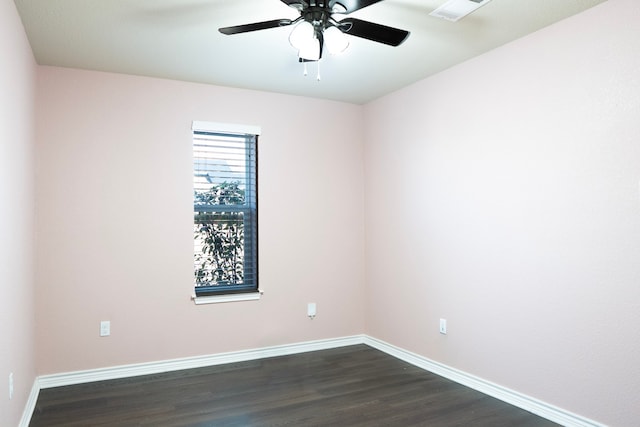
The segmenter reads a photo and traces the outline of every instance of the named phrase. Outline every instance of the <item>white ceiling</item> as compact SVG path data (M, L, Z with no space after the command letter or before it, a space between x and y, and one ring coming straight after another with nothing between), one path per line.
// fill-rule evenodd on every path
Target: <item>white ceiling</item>
M330 99L360 104L374 99L598 4L607 0L493 0L470 15L455 23L428 15L446 0L386 0L357 11L350 16L410 31L410 37L399 47L393 47L350 36L350 48L340 56L325 55L321 63L321 81L316 81L316 64L309 64L309 76L303 76L303 65L297 62L297 53L288 43L291 26L229 36L218 33L219 27L283 18L295 19L299 13L278 0L15 0L38 64L148 76Z

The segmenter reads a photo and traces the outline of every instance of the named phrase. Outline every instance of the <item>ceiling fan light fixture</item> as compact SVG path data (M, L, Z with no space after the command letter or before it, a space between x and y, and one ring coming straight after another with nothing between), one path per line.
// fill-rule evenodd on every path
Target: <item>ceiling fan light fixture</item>
M336 2L332 8L331 13L340 14L345 14L347 13L347 9L343 4Z
M339 54L345 51L349 47L349 42L347 36L335 26L330 26L323 32L325 46L326 46L329 53L334 55Z
M290 34L289 39L290 44L295 48L299 50L303 50L316 39L315 34L315 30L313 26L310 22L306 21L302 21L295 26Z
M314 36L311 40L307 41L303 46L299 48L299 52L298 55L301 59L309 61L316 61L320 60L321 54L321 47L320 40Z

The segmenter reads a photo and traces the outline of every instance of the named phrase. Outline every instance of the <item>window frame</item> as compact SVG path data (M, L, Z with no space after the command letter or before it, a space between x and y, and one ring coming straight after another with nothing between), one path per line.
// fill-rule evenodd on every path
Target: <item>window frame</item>
M255 126L197 121L193 121L192 126L192 154L195 161L196 135L214 135L240 137L252 145L247 153L253 153L253 159L249 158L249 154L245 155L245 171L246 193L248 197L244 205L229 205L199 206L194 202L194 216L199 212L237 212L243 214L244 243L243 275L246 279L248 269L253 271L251 283L246 284L201 286L197 286L194 279L194 294L193 298L196 304L259 299L261 292L259 287L258 260L258 140L261 133L261 127ZM192 173L196 173L195 166L192 166Z

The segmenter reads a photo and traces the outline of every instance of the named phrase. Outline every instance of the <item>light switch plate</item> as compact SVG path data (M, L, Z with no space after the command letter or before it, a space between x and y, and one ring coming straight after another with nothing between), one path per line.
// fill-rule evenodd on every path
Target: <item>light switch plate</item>
M110 334L110 321L101 321L100 324L100 336L102 337L109 336Z

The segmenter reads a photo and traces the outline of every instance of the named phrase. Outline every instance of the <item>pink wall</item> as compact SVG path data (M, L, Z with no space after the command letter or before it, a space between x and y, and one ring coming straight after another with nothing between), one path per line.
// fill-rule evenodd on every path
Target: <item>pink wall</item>
M6 390L7 373L14 372L17 392L12 401L0 393L0 425L17 425L35 375L63 372L216 353L363 333L610 425L629 426L637 422L640 298L640 120L640 6L635 0L614 0L365 106L155 79L38 66L36 89L34 62L12 1L0 2L0 59L12 67L0 67L0 312L0 390ZM193 119L260 125L260 226L261 286L267 291L261 301L197 306L192 304L191 237L190 124ZM32 170L36 171L37 298L32 290ZM112 320L112 337L98 337L99 320ZM37 92L35 121L36 157L32 163L33 95ZM318 303L318 316L312 321L305 316L306 302ZM449 334L441 337L436 330L440 316L449 320ZM33 324L33 300L37 307L37 324ZM32 350L36 329L37 361Z
M39 375L240 350L358 334L364 330L363 284L364 236L362 138L362 110L359 106L304 98L163 80L40 66L38 73L37 156L38 309L37 326ZM259 144L260 226L260 285L265 291L262 300L197 306L189 299L193 291L192 242L191 120L249 124L263 127ZM111 337L99 338L99 321L111 320ZM317 302L318 315L312 322L306 315L307 302Z
M35 63L25 33L12 0L0 0L0 105L0 426L13 426L18 424L35 378L33 287L33 231L34 213L33 168L33 119L35 76ZM14 397L9 400L8 379L11 372L14 377Z
M611 0L595 8L390 95L365 107L367 333L445 364L610 425L627 426L638 425L640 385L640 135L640 3L635 0ZM448 318L449 335L438 334L438 318Z

